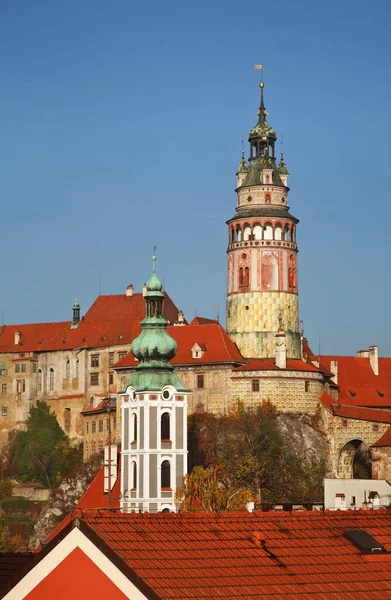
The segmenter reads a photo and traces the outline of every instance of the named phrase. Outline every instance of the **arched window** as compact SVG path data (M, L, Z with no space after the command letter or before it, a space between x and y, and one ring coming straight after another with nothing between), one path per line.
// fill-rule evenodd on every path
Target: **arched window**
M234 243L235 239L235 232L234 228L232 228L230 233L231 239L231 243Z
M247 223L244 227L243 232L243 240L247 241L252 239L251 229L249 225Z
M249 291L250 287L250 272L248 267L247 266L244 270L243 277L243 291Z
M238 226L236 230L236 241L239 242L242 240L242 232L240 227Z
M161 419L161 440L170 440L170 414L166 412L162 414Z
M243 291L243 268L239 268L239 291Z
M78 380L79 376L79 359L77 358L76 361L75 376Z
M43 379L42 369L38 369L37 382L37 389L40 393L42 391L43 387Z
M264 236L263 236L265 240L272 240L273 238L273 229L270 223L267 223L264 227Z
M133 462L132 465L132 489L135 490L137 489L137 466L136 462Z
M133 441L137 441L137 416L135 413L133 416Z
M54 369L51 367L49 370L49 390L52 391L54 390Z
M170 461L166 460L162 462L161 467L161 488L171 488L171 472Z
M284 229L284 234L285 241L291 242L291 231L287 224Z
M253 231L254 239L257 240L261 240L262 238L262 226L261 228L260 224L257 224L253 227Z
M65 378L68 379L70 378L70 362L69 358L67 358L66 363L66 367Z
M274 239L277 240L282 240L282 229L280 225L279 224L275 226L274 235Z

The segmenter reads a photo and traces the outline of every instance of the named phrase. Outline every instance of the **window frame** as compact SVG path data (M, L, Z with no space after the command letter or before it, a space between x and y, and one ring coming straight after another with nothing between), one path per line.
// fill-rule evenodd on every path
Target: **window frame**
M100 363L99 357L100 357L99 353L97 354L91 354L90 357L90 367L93 368L99 368L99 361Z

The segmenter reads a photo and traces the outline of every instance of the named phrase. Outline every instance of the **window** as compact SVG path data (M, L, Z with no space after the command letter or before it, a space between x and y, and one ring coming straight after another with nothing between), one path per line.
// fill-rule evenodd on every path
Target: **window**
M374 422L372 426L372 430L374 433L378 433L379 431L379 424L375 423Z
M54 390L54 369L51 367L49 370L49 390L52 391Z
M133 441L137 441L137 416L135 413L133 416Z
M161 419L161 440L170 440L170 414L166 412L162 414Z
M309 381L305 381L305 392L308 392L309 391L310 383Z
M89 432L89 424L87 421L86 426L86 434L90 433Z
M260 387L259 383L259 379L252 379L251 382L252 388L252 392L259 392Z
M132 477L132 489L135 490L137 489L137 466L136 462L133 462Z
M91 367L99 367L99 354L93 354L95 355L91 355Z
M109 374L109 385L113 385L114 377L114 375L111 371Z
M35 373L37 372L37 364L38 363L34 362L32 364L32 372Z
M96 432L96 422L94 421L92 421L91 426L91 432L94 433Z
M79 359L76 359L76 363L75 376L78 380L79 377Z
M162 462L161 467L161 488L164 489L169 489L171 488L170 467L170 461L166 460Z
M94 440L91 444L91 455L94 455L96 452L96 444Z
M90 376L90 382L91 386L95 386L99 385L99 373L91 373Z
M199 389L203 389L204 387L204 374L198 374L197 377L197 388Z
M6 394L7 392L7 384L2 384L2 394Z
M68 359L67 358L66 363L65 378L68 379L70 378L70 360Z
M26 373L26 363L22 363L21 366L21 371L22 373Z
M88 459L89 457L89 453L88 444L86 444L85 447L85 458Z
M342 419L341 426L345 428L348 427L348 423L347 419Z
M98 430L99 432L103 432L103 420L99 420L98 423Z
M7 375L7 371L6 366L5 364L1 364L0 367L0 376L4 376Z
M42 391L42 369L40 369L38 370L37 383L37 388L39 392Z
M125 351L120 352L118 354L119 360L123 359L126 356L127 352Z
M103 451L103 444L102 440L99 440L98 445L98 451L99 453Z
M24 393L26 388L25 383L25 379L17 379L16 382L16 393Z
M110 419L106 419L106 430L109 431L110 429Z
M8 415L8 407L6 406L2 406L2 416L4 416L4 417Z
M110 352L109 355L109 364L112 365L114 364L114 352Z
M17 363L15 365L15 373L20 373L20 365L21 364Z

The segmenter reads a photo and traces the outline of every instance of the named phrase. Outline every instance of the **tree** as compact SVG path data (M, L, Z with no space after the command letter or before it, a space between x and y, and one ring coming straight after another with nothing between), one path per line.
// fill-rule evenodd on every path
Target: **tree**
M50 407L43 401L37 401L36 406L31 407L29 416L26 422L26 431L17 432L10 448L11 461L15 474L25 481L39 481L45 486L51 488L60 480L62 475L70 471L81 459L80 451L70 446L68 438L60 426L54 413L50 412Z
M180 511L184 512L233 511L245 509L247 502L254 500L251 491L242 488L234 489L226 485L217 466L213 466L206 468L199 466L194 468L192 472L185 477L183 488L177 490L175 497L177 503L180 504Z
M302 454L301 448L296 448L292 439L282 431L279 425L279 413L270 402L264 402L255 409L245 409L239 404L237 410L229 415L220 417L205 413L191 415L189 419L189 468L198 463L206 467L214 465L218 466L221 481L228 487L234 490L244 488L252 492L259 501L267 502L318 501L322 496L322 487L325 470L325 462L314 456L307 457Z

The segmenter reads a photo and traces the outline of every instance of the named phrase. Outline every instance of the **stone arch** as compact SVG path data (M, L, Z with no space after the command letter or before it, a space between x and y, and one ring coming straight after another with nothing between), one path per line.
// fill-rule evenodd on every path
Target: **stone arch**
M252 231L250 226L249 223L245 223L243 227L243 240L246 241L252 239Z
M263 228L259 222L258 222L254 224L253 229L253 235L255 240L261 240L262 238L262 236Z
M371 479L371 452L369 446L362 439L353 439L346 443L342 448L339 454L338 463L338 477L351 479L355 478L360 479Z

